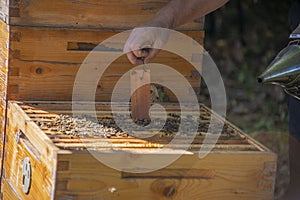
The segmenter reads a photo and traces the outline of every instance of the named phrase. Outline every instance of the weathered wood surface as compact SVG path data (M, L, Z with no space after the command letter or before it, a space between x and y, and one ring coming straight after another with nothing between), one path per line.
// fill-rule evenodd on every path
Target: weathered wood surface
M102 31L92 30L41 28L36 27L32 28L11 26L10 39L10 52L9 81L8 91L9 99L18 100L71 100L72 96L74 81L78 70L88 53L98 44L104 40L117 33L117 31L108 30ZM109 66L98 83L96 91L96 100L110 100L112 91L115 84L123 74L135 66L130 64L126 56L121 56ZM168 52L162 52L152 62L159 63L172 67L185 77L190 83L196 92L199 92L200 82L200 75L196 73L193 66L180 57ZM201 43L205 34L201 31L184 31L182 32L192 37L197 41ZM104 51L101 53L103 62L115 55L112 51ZM170 91L166 90L166 94L170 96L170 101L175 101L176 97ZM170 80L161 80L164 81L177 81L173 77L169 77ZM123 49L115 49L119 54ZM86 100L84 94L81 100ZM185 93L190 89L183 89ZM112 44L114 49L115 45L121 45L117 44Z
M0 0L0 15L1 19L12 25L38 26L65 27L87 28L110 29L118 29L122 28L125 29L132 28L144 23L153 17L156 12L163 6L167 4L170 0L157 0L153 1L143 0L120 0L116 1L110 0L111 1L103 0L83 0L79 1L63 0L58 1L48 0ZM187 24L182 27L183 29L200 30L203 28L203 18L194 22ZM8 11L10 16L8 18Z
M119 102L118 103L104 102L96 102L94 106L95 106L95 110L91 110L91 102L83 102L77 103L80 110L72 110L72 102L60 101L26 101L24 102L19 102L19 104L26 114L34 121L49 121L51 117L53 118L60 114L71 115L75 114L77 115L84 114L87 116L92 115L94 111L99 119L103 118L112 117L111 112L111 105L113 104L120 108L124 109L124 106L131 107L127 103L123 104ZM217 144L239 145L252 145L253 149L260 151L271 151L263 145L258 142L242 131L231 123L218 116L218 115L208 108L206 106L200 105L200 110L201 116L205 118L204 121L200 119L200 123L209 123L210 118L211 114L212 116L219 121L224 121L228 130L233 131L234 134L240 137L229 139L227 135L221 135L218 140ZM167 113L171 113L180 115L182 111L181 110L182 107L189 106L182 103L181 108L178 103L160 103L165 109ZM57 142L55 139L70 139L70 136L65 136L64 138L61 134L58 138L53 131L43 130L45 132L52 138L52 141ZM159 142L163 144L169 143L171 138L159 137L157 138L152 138L154 142ZM202 135L197 136L194 140L194 144L201 144L205 136L205 133ZM232 150L242 150L242 148L232 148ZM244 151L248 149L252 150L246 146L245 147ZM153 112L160 112L155 109L153 109ZM223 147L219 149L224 150L227 148ZM180 139L185 140L184 136ZM229 150L230 146L226 149ZM74 138L71 140L74 141Z
M228 154L210 154L204 159L200 160L197 154L188 155L184 155L169 166L161 170L140 174L122 173L105 166L89 154L81 152L82 153L64 154L58 156L58 165L56 198L60 199L64 199L72 196L77 199L179 199L210 199L214 200L225 199L225 200L240 199L250 200L257 199L273 199L274 179L276 168L276 159L274 155L268 153L254 154L240 154L236 153ZM127 160L126 156L115 153L113 156L120 156L120 160ZM165 159L165 155L156 155L155 159ZM148 155L150 160L152 155ZM148 156L139 154L139 156Z
M145 68L146 69L137 69L132 71L130 75L130 80L131 94L132 92L131 99L131 110L132 118L136 120L137 119L145 119L149 120L150 118L150 112L149 114L151 103L151 95L150 90L151 76L151 72L150 70Z
M84 200L93 199L194 199L202 198L216 200L221 198L226 200L237 199L273 199L276 169L276 155L256 142L252 142L245 144L234 144L231 149L229 144L219 145L221 149L212 152L203 159L199 159L197 151L186 151L180 158L170 165L160 170L147 173L134 173L120 172L106 166L97 160L86 150L57 149L58 144L78 145L78 141L73 138L48 138L45 133L32 122L38 118L45 119L47 115L53 118L54 114L49 112L50 108L57 111L63 107L63 103L51 103L43 105L37 102L27 105L19 105L10 101L8 112L9 123L7 129L8 134L6 148L2 190L3 199L14 199L17 195L23 199L80 199ZM99 151L102 155L117 158L114 162L121 162L135 156L139 158L164 160L171 154L183 152L175 149L167 149L156 154L149 148L129 148L125 151L132 153L126 154L108 149ZM27 196L22 192L20 183L21 163L24 157L29 157L32 164L32 186ZM136 138L131 138L132 144L146 144L146 141ZM102 139L116 144L124 142L125 138L120 139ZM18 142L15 134L21 130L22 134ZM88 141L88 138L85 142L92 143L99 139ZM96 107L108 105L103 102ZM39 109L44 106L49 108L44 110ZM244 148L241 152L239 148ZM246 151L245 147L250 148Z
M3 151L5 140L4 142L5 134L6 112L6 107L7 91L8 61L8 47L9 31L7 25L0 20L0 49L1 47L0 56L0 175L1 173L2 167Z
M4 22L8 22L8 16L9 4L8 6L9 1L5 0L0 0L0 19Z
M211 116L212 117L220 122L224 121L225 127L216 144L214 151L255 151L270 152L270 150L249 136L232 124L219 116L204 105L200 105L200 115L202 119L198 120L200 124L206 124L210 123ZM65 144L65 147L72 148L72 145L80 147L84 147L83 142L87 144L95 142L109 142L116 147L119 145L123 148L130 148L130 145L126 141L134 145L136 144L144 148L153 146L154 148L163 147L163 145L167 144L174 138L171 136L166 136L162 137L158 135L147 139L147 141L128 136L127 138L114 138L106 139L101 137L87 138L77 138L71 135L65 135L58 132L58 130L52 127L41 126L42 131L46 133L51 138L52 142L61 147ZM48 102L36 101L34 102L27 102L19 103L21 108L32 121L36 123L40 122L42 123L53 122L53 120L61 114L68 115L79 114L84 114L84 116L89 116L94 112L91 108L91 102L80 102L80 110L72 110L72 102L58 102L54 101ZM125 104L119 103L98 102L94 105L95 107L96 115L99 120L105 120L113 117L111 111L111 105L115 104L118 108L124 109ZM160 103L166 109L167 113L172 114L181 115L180 108L188 105L183 104L180 107L178 103ZM191 147L188 149L191 151L198 151L202 144L206 134L206 132L201 132L201 134L195 137ZM177 136L176 138L184 143L185 139L185 136ZM152 109L155 115L159 114L160 110ZM179 143L171 147L174 148L182 148ZM147 132L139 131L140 134L146 136ZM130 104L125 107L130 108ZM110 148L109 145L104 148ZM149 144L150 141L155 143ZM128 146L124 145L122 144L127 144Z
M14 192L14 189L9 183L7 180L3 179L1 183L1 199L4 200L20 200L21 198L15 190Z
M50 139L40 130L36 124L31 121L17 104L11 103L8 109L8 118L6 134L6 139L3 170L2 178L9 183L21 198L22 199L49 199L54 193L54 187L55 183L54 179L56 172L56 160L58 148L54 146ZM30 189L28 194L25 194L22 190L22 169L23 161L27 156L30 160L32 171L31 181L32 180Z

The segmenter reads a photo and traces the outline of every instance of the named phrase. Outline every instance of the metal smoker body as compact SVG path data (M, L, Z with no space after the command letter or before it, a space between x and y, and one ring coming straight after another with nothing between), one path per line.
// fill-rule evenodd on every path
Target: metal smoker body
M281 51L278 54L268 67L258 78L258 83L269 84L274 84L279 85L283 87L284 91L290 95L295 97L300 100L300 40L293 41L286 47Z

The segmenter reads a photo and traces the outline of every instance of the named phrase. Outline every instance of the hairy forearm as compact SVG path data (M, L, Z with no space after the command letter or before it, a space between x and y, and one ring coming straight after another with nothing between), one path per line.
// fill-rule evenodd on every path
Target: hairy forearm
M147 63L158 54L159 50L165 43L168 37L167 31L161 31L161 29L153 29L153 27L157 27L173 29L193 20L201 17L215 10L225 4L229 0L172 0L158 12L156 14L151 20L145 23L138 28L134 28L124 46L124 53L125 51L129 60L132 64L140 64ZM149 52L145 54L140 50L144 48L149 48ZM139 59L143 57L143 60Z
M158 12L154 18L150 21L148 25L154 24L166 28L175 28L188 22L201 17L217 9L225 4L228 0L173 0L169 3Z

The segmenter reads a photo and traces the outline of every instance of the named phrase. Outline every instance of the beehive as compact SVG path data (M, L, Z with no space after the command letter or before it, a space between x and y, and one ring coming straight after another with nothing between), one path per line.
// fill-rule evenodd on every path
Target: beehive
M1 122L0 129L2 138L0 144L2 155L1 195L3 199L156 199L187 199L203 197L210 199L272 199L276 166L276 156L266 148L243 133L228 122L226 127L235 133L233 139L226 134L221 137L214 151L204 159L199 159L197 152L202 145L203 135L198 135L190 149L177 161L163 169L149 173L140 174L120 172L104 165L89 154L88 147L77 137L62 133L57 129L50 130L40 125L58 118L58 114L71 114L72 91L76 74L85 57L97 44L119 32L132 28L150 19L168 0L149 1L145 0L116 1L96 0L68 1L39 0L0 0L1 56ZM129 137L126 132L121 138L110 138L94 137L85 139L95 148L95 142L108 141L108 147L100 146L96 148L115 148L128 151L130 156L152 156L151 151L163 147L172 139L164 135L147 140ZM110 116L109 106L101 102L110 100L114 84L123 74L133 67L123 55L115 61L100 79L95 96L99 110ZM181 73L190 83L196 92L199 92L200 78L193 66L169 52L161 52L154 62L167 64ZM200 43L204 41L203 18L179 28L180 31L190 36ZM154 156L162 159L170 155L183 153L179 145ZM171 113L178 112L178 106L169 103L177 98L167 90L170 102L165 104ZM110 156L120 156L116 152L112 151ZM209 114L208 108L201 111Z
M13 0L9 1L0 0L0 15L2 20L0 21L1 35L0 43L1 47L1 77L0 81L1 89L0 115L1 120L0 129L2 139L0 143L1 151L3 148L6 104L7 100L42 100L63 101L72 100L72 89L75 77L80 65L91 50L99 43L117 33L134 27L151 18L168 1L162 0L153 2L140 0L126 1L100 1L96 0L76 1L57 1L45 0L41 1ZM109 101L114 84L122 74L133 67L123 55L108 70L97 85L96 99L100 101ZM199 77L190 76L193 70L192 66L185 66L172 55L165 53L158 58L159 62L164 62L172 65L189 78L197 91L199 87ZM191 23L180 29L193 37L201 43L204 36L202 29L203 21Z
M34 199L38 196L42 199L174 199L251 199L273 199L273 193L276 168L276 156L266 148L243 133L227 121L224 129L212 152L202 160L197 155L205 136L206 128L202 125L207 125L211 117L223 120L212 113L203 105L200 110L201 116L199 129L193 143L184 153L180 143L172 145L158 153L154 153L153 149L161 149L173 139L172 133L163 131L159 134L145 139L139 139L123 133L103 135L91 135L87 137L80 137L74 133L70 133L59 128L60 124L65 122L56 123L58 119L67 119L66 115L71 114L71 102L51 103L41 102L25 103L9 102L8 111L7 141L5 148L4 176L2 190L4 197L8 199ZM119 158L120 162L129 162L135 155L137 159L165 159L169 156L175 154L182 155L179 159L166 167L149 173L131 173L117 171L103 164L90 154L89 150L93 150L100 154L105 151L110 156ZM24 158L30 159L32 175L28 194L24 193L22 185ZM99 109L97 113L99 120L110 119L110 105L106 103L99 103L95 106ZM177 116L179 109L171 104L165 105L170 116ZM184 144L185 136L180 137Z

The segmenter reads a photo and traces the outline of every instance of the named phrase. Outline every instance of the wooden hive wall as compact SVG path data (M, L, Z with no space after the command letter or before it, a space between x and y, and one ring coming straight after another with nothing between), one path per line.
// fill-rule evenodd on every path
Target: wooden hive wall
M118 31L108 30L70 29L60 28L36 27L10 26L10 55L8 89L8 98L15 100L72 100L72 96L74 81L79 68L88 54L97 44L110 37L118 33ZM113 90L116 83L122 75L135 66L129 63L126 56L121 56L109 66L101 78L97 86L96 97L96 101L109 101ZM199 92L200 82L200 77L193 66L180 57L168 52L162 52L152 61L158 63L167 65L175 69L187 79L195 90ZM184 31L182 32L193 38L200 43L202 43L204 35L203 31ZM108 59L115 55L108 46L106 52L101 52L106 56L102 60ZM169 91L170 101L175 101L176 97ZM166 81L177 81L172 77L167 77ZM116 49L116 53L122 53L122 49ZM87 100L83 96L81 100Z
M57 136L44 132L37 123L39 120L43 121L52 119L55 114L70 113L70 102L53 103L37 102L20 104L10 101L8 108L8 117L6 154L5 171L2 181L2 191L3 199L21 199L28 200L40 198L45 199L80 199L84 200L91 199L165 199L197 199L201 198L214 200L223 199L243 199L247 200L258 199L264 199L269 200L273 199L276 169L276 155L263 146L241 132L239 142L224 144L227 148L216 149L204 158L200 159L197 151L190 149L186 150L170 147L154 153L153 148L158 148L148 146L137 150L129 147L110 148L103 144L108 143L89 141L95 145L92 149L98 147L103 150L98 152L102 156L114 157L116 163L125 162L131 159L147 162L156 159L160 163L176 153L182 156L176 161L162 169L146 173L135 173L121 172L106 166L100 162L84 148L74 147L78 144L78 139L56 132ZM32 179L30 191L26 195L22 190L22 160L29 156L32 168ZM126 144L131 140L133 145L144 140L136 138L127 138ZM69 147L61 147L64 138L70 140ZM238 150L234 148L237 144L245 147ZM109 108L101 103L97 107ZM117 144L111 137L110 142ZM58 141L58 134L63 138ZM18 140L18 133L22 133ZM124 142L126 138L121 138ZM249 144L252 148L248 148Z
M5 142L5 133L4 135L5 129L6 118L7 92L7 83L8 63L8 43L9 33L6 24L0 20L0 49L1 47L0 56L0 139L0 172L2 167L3 151L3 146Z
M81 1L59 0L61 1L53 0L0 0L0 15L1 19L11 25L37 26L58 27L92 28L97 29L129 29L141 24L151 19L160 8L167 4L171 0L156 0L152 1L146 0L120 0L116 1L112 0L85 0ZM203 27L203 19L199 19L185 25L180 29L193 30L201 30Z
M0 149L3 150L5 141L9 137L5 135L6 106L8 100L60 100L64 101L71 100L74 80L77 71L81 63L92 47L107 38L121 31L135 27L150 19L160 8L170 1L168 0L157 0L153 1L143 0L122 0L118 1L96 0L73 1L67 0L56 1L50 0L0 0L0 44L1 48L0 57L0 85L1 89L0 98L0 132L1 136ZM112 64L98 84L95 99L103 101L109 100L114 84L122 74L132 68L125 55ZM192 66L187 64L184 60L166 52L162 52L155 61L172 66L186 77L196 91L199 91L200 78ZM204 36L203 27L203 19L199 19L178 29L182 31L202 44ZM177 100L169 90L170 100ZM20 145L6 147L17 150ZM17 166L5 166L14 170L18 170ZM1 152L1 160L6 154ZM6 189L8 184L3 184ZM84 48L80 48L83 43Z
M117 1L95 0L73 1L65 0L61 1L45 0L41 1L35 0L0 0L0 17L2 21L8 24L9 38L6 43L9 48L9 58L8 99L17 100L71 100L73 85L75 77L80 65L91 50L99 43L113 35L123 30L127 30L137 26L152 18L158 10L169 2L169 0L159 0L151 1L143 0ZM124 55L120 59L116 60L106 72L98 84L96 94L96 100L109 101L115 84L123 73L135 66L130 64ZM191 84L195 91L199 94L199 88L200 78L193 67L177 56L164 52L159 55L154 61L159 63L166 64L174 68L184 75ZM200 18L179 28L184 33L193 38L202 45L204 36L203 27L204 18ZM165 90L171 102L177 99L171 91Z

